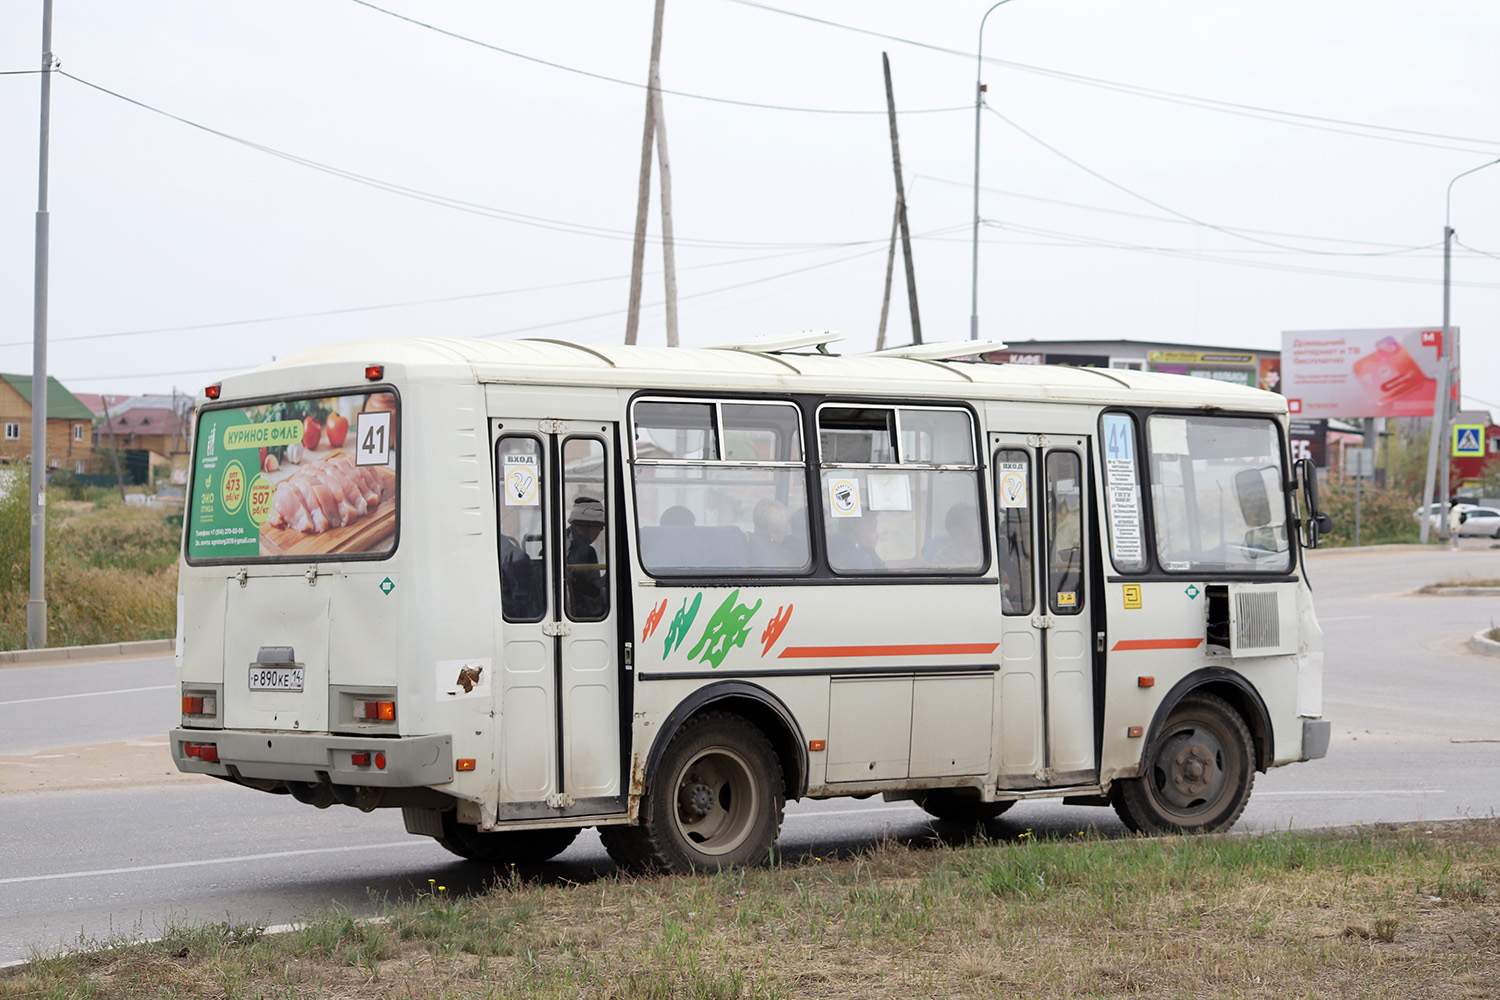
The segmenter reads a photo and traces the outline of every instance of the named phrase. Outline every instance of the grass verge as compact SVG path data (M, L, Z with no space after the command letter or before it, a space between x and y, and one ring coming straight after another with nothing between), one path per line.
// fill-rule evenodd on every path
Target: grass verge
M231 924L173 928L159 941L41 959L0 979L2 998L250 998L273 997L695 998L888 997L1495 997L1500 986L1500 822L1490 820L1360 829L1339 834L1104 840L1082 833L1065 841L1037 841L1027 833L1010 842L916 848L887 844L855 857L692 878L605 879L591 884L542 884L512 870L482 895L451 896L436 883L409 902L381 904L381 921L361 923L340 909L311 915L301 929L278 936Z
M67 500L60 489L48 488L45 595L48 607L48 646L66 646L166 638L175 634L175 605L179 527L168 521L163 511L143 505L124 505L110 491L90 490L88 500ZM26 605L29 592L29 501L26 490L12 487L0 495L0 650L26 648Z

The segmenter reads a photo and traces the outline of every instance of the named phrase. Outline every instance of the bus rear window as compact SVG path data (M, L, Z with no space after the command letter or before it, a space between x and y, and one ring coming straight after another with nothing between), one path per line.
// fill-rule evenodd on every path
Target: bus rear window
M189 562L379 558L392 552L396 540L398 402L393 392L334 394L212 408L201 413L195 438L185 554Z

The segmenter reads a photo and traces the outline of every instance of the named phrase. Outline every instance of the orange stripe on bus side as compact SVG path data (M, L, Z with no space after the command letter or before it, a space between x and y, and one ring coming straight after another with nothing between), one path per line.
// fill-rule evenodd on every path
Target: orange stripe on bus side
M840 658L951 655L988 655L998 647L999 643L952 643L946 644L788 647L781 652L778 658Z
M1112 651L1152 650L1169 649L1193 649L1201 645L1205 640L1201 638L1187 638L1185 639L1159 639L1121 640L1112 647Z

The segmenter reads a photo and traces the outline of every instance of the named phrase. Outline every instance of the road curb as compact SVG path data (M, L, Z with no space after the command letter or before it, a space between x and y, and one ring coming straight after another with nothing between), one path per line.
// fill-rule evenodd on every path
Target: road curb
M108 659L171 654L175 648L175 639L159 639L142 641L8 651L0 652L0 667L38 665L64 663L70 661L94 661Z
M1475 633L1468 642L1471 649L1482 654L1494 657L1500 657L1500 643L1487 637L1491 629L1487 628Z

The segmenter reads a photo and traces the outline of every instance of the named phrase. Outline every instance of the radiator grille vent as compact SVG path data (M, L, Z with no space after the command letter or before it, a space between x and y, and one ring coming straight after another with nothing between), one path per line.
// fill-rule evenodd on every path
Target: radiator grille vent
M1257 591L1253 592L1240 592L1235 595L1235 647L1240 650L1280 647L1281 642L1278 594L1274 592Z

